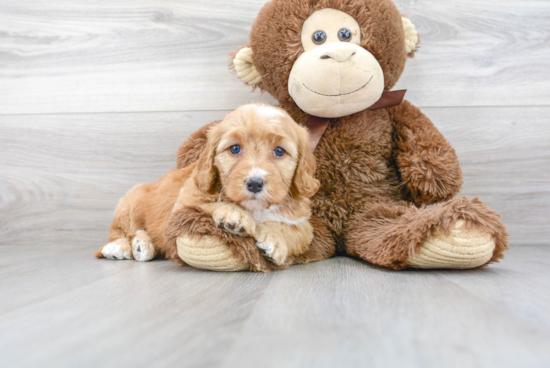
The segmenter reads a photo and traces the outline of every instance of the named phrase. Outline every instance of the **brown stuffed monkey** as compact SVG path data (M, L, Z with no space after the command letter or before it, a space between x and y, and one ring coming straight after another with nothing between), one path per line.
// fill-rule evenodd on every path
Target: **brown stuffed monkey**
M479 267L500 260L507 247L507 234L499 215L479 200L456 196L462 186L462 173L454 149L433 124L420 110L391 90L403 72L407 57L413 56L419 40L413 24L400 14L392 0L272 0L263 7L252 27L249 44L238 52L233 61L236 72L245 83L270 93L297 122L310 128L321 188L312 201L315 237L308 253L290 260L287 265L322 260L341 253L356 257L377 265L397 270L407 268L442 268L463 269ZM231 238L214 228L213 223L196 214L175 213L166 234L178 240L178 246L209 246L213 243L232 250L231 254L241 260L240 268L265 271L272 268L258 254L249 238L242 251L236 244L245 240ZM184 167L196 160L202 149L208 125L193 134L179 149L177 167Z

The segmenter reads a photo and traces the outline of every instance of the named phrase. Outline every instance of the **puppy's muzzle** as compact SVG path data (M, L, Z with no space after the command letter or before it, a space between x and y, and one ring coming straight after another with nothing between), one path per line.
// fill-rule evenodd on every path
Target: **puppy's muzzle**
M251 178L247 180L247 189L248 191L256 194L257 193L261 192L263 189L264 184L264 180L260 178Z

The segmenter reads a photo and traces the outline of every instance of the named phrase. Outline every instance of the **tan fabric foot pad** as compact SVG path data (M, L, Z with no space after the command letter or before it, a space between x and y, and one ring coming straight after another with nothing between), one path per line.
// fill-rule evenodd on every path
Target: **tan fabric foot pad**
M249 269L247 263L241 258L235 256L226 244L217 238L208 236L198 237L190 237L185 234L177 238L177 248L179 257L186 263L191 266L200 269L216 271L241 271Z
M490 234L474 229L464 230L464 221L458 221L452 231L450 235L434 234L422 242L420 251L409 259L408 263L412 268L432 269L436 268L451 269L466 269L475 268L483 265L491 259L495 246L495 242Z

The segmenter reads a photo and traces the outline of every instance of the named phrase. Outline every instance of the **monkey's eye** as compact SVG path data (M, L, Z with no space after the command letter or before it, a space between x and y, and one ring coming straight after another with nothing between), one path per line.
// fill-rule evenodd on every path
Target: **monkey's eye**
M237 155L241 153L241 149L242 150L240 145L234 145L230 147L230 151L233 155Z
M283 157L286 153L286 152L283 148L279 147L277 147L276 149L275 147L274 154L278 157Z
M321 30L314 32L312 36L312 41L316 44L323 44L326 40L327 37L325 32Z
M352 35L350 30L346 28L343 28L339 30L338 35L339 39L344 42L349 42L351 39Z

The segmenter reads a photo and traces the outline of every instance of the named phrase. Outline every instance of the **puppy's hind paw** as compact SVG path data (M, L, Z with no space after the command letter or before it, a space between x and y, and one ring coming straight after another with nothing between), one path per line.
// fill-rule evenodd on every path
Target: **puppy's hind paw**
M142 230L138 230L132 242L132 249L133 257L136 261L145 262L152 260L156 254L156 250L150 238L146 232Z
M128 239L122 238L116 240L113 242L107 244L102 248L101 253L106 259L113 260L122 260L126 259L130 260L133 259L131 246L130 245Z

